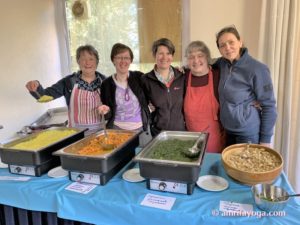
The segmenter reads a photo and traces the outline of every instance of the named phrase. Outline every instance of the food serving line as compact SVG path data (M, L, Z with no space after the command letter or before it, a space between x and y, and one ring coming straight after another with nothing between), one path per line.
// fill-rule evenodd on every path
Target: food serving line
M63 218L63 224L68 224L69 220L97 224L149 224L149 222L159 224L207 224L253 222L269 221L273 219L280 220L285 223L297 223L295 215L299 214L300 208L295 199L290 199L284 211L279 212L286 202L280 203L264 202L272 196L265 192L257 194L254 202L250 187L233 180L227 174L243 183L252 184L275 181L274 185L282 186L289 194L294 193L282 171L283 159L276 151L269 148L249 144L228 146L221 155L204 153L209 134L196 132L163 131L142 149L138 148L138 132L111 130L103 130L88 136L84 136L85 129L67 128L65 122L52 125L39 123L24 131L31 131L23 137L0 146L2 161L8 164L8 169L0 169L0 224L62 224L57 217ZM267 213L256 208L256 204L265 209L271 205L273 210L278 209L277 216L260 218ZM48 121L49 118L54 119L54 111L49 111L37 121ZM234 215L225 213L245 210L253 214ZM19 222L15 221L14 207L18 208ZM64 110L59 110L55 113L60 117ZM63 169L54 167L60 162ZM46 211L47 221L41 217ZM255 190L260 191L259 186Z
M66 177L53 179L49 177L45 174L40 177L33 177L28 181L0 181L0 204L28 210L32 210L40 212L50 212L57 213L57 216L64 219L94 224L146 224L227 224L268 224L299 224L300 207L295 198L290 200L285 209L285 216L267 216L259 218L262 213L255 205L251 193L249 186L239 184L228 177L224 170L219 154L213 154L207 153L204 157L199 176L208 174L221 176L229 182L229 188L223 191L217 192L211 192L195 187L193 194L189 195L165 192L161 192L145 189L146 181L135 183L131 183L122 179L122 174L131 167L138 165L130 163L118 173L104 186L97 186L94 190L87 194L81 194L64 189L73 182ZM245 204L252 204L257 217L254 215L249 217L245 216L236 216L230 217L222 216L218 210L220 205L220 201L230 201ZM175 203L170 211L143 206L140 204L148 193L163 196L172 197L176 198ZM283 187L291 193L292 189L284 173L282 173L274 184ZM10 174L7 169L0 169L0 176L19 176Z

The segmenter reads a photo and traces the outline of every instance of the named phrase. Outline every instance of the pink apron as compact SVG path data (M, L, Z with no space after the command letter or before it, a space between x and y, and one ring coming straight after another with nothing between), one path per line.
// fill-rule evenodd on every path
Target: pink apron
M97 109L101 104L100 95L99 90L93 91L93 92L81 89L78 89L78 84L75 84L72 91L69 108L69 127L85 128L89 128L88 133L92 133L97 131L101 129L100 122L100 116Z

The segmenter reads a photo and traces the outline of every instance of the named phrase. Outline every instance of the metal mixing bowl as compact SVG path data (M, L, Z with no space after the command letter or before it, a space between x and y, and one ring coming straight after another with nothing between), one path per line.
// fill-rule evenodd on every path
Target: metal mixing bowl
M276 200L276 198L288 195L288 194L284 189L280 187L267 184L257 184L251 187L251 189L254 200L258 208L265 211L282 211L286 205L289 199L289 197L280 198L279 200Z

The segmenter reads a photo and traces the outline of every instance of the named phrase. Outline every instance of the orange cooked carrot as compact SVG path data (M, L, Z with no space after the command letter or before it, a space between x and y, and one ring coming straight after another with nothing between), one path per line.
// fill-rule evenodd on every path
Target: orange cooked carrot
M101 144L104 140L104 135L101 135L91 140L89 144L85 146L77 152L80 155L100 155L108 153L112 151L114 149L110 150L104 150ZM120 147L119 146L126 142L129 138L133 136L133 134L119 133L109 133L108 135L108 139L106 140L106 144L111 144L117 147L114 148Z

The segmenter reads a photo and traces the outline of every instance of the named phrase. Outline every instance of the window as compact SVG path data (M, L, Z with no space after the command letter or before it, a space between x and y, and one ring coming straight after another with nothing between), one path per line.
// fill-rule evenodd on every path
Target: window
M98 70L104 74L109 75L113 74L115 70L110 60L111 47L118 42L128 45L132 50L134 54L134 60L131 66L130 70L139 70L144 72L148 72L153 68L154 62L151 52L151 46L154 41L160 38L165 37L169 38L176 46L176 50L173 65L180 65L181 57L181 0L121 0L66 0L66 8L67 22L69 33L70 53L72 61L72 71L78 70L78 66L76 62L76 50L78 46L86 44L91 44L98 50L100 59ZM80 1L83 10L74 6Z

